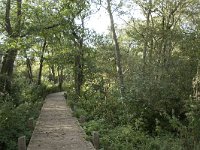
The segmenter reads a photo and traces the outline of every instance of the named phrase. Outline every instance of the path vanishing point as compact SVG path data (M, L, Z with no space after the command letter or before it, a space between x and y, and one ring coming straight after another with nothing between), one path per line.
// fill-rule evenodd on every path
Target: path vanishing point
M39 117L35 128L28 146L27 150L95 150L93 146L90 142L85 140L85 134L81 127L80 126L76 118L72 116L72 112L70 108L66 105L66 102L64 96L64 92L59 92L61 93L56 93L48 95L46 98Z

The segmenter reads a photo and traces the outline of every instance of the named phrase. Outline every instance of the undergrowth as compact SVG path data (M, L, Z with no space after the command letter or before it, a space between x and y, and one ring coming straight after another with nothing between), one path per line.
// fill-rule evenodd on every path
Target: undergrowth
M42 107L43 101L47 93L47 89L45 85L41 85L39 86L34 84L30 84L25 81L21 80L15 80L13 84L12 89L10 94L6 93L1 93L0 100L0 150L16 150L17 148L17 143L18 137L23 136L25 135L27 140L27 145L29 141L33 130L28 127L28 120L32 117L35 121L39 115L41 107Z
M68 105L70 105L74 110L73 114L77 117L85 116L86 122L81 124L87 135L88 140L92 141L92 131L98 131L100 135L100 149L103 150L199 150L199 143L197 139L199 135L194 135L197 131L198 119L193 117L198 116L194 112L190 110L187 118L184 122L179 119L173 112L170 114L162 111L153 113L150 107L149 110L143 110L143 107L135 102L133 107L133 102L122 103L122 101L113 96L110 95L107 99L103 99L95 94L89 97L82 97L78 99L77 104L74 100L75 96L72 92L68 92L66 96ZM189 105L195 102L191 102Z

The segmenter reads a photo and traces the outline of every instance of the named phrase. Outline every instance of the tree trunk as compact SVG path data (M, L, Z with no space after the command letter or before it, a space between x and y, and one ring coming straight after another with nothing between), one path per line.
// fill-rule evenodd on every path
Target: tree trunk
M1 73L2 75L0 77L2 79L0 79L2 91L8 91L6 92L10 93L11 87L11 81L13 73L14 64L17 53L17 50L15 49L12 49L8 50L4 57L2 64Z
M76 99L78 100L78 99L81 95L81 88L83 84L83 80L84 76L83 72L84 64L84 56L83 43L84 39L83 38L85 37L81 36L79 37L75 32L74 30L73 34L75 38L74 39L74 44L76 45L77 49L75 53L74 62L74 76L75 90L77 97ZM82 27L84 31L84 18L81 18L82 23Z
M62 91L63 79L63 68L62 67L58 67L58 77L59 81L58 88L59 86L59 91Z
M54 82L55 85L57 83L55 71L55 67L54 63L50 62L49 65L49 80ZM52 58L54 56L54 52L52 50L51 54ZM48 51L49 56L50 54L50 52Z
M77 54L75 56L75 91L78 97L79 96L80 98L81 92L81 87L83 83L83 62L82 64L83 55L82 48L79 50L78 50Z
M149 31L150 23L151 10L152 4L152 0L149 0L149 7L147 11L146 18L146 27L145 32L146 36L144 40L145 40L144 43L143 56L143 60L144 68L143 66L144 72L146 67L147 61L148 46L150 37Z
M42 49L42 51L40 59L40 65L39 69L38 80L37 84L40 85L41 83L42 72L44 59L44 54L47 43L46 44L46 40L45 38L44 43Z
M148 31L149 29L149 20L150 12L148 12L147 16L146 20L147 18L146 25L147 25L145 31L146 36L144 40L145 40L144 43L143 55L143 59L144 71L146 66L147 60L146 60L148 49L148 45L149 39L148 41L149 37Z
M25 53L26 62L27 70L29 81L29 83L32 83L33 81L33 77L32 68L31 61L28 57L25 49L24 53Z
M50 66L52 77L52 79L55 85L57 82L55 73L55 69L54 65L52 65Z
M33 81L33 77L32 68L31 62L29 58L28 57L26 61L27 65L28 72L30 83L34 82Z
M123 99L125 95L125 89L123 75L122 70L121 57L119 45L115 29L114 20L111 8L111 4L110 1L112 0L107 0L107 5L108 3L107 10L108 12L110 17L111 29L113 37L113 38L115 45L115 54L116 66L119 80L119 84L121 96Z
M17 54L17 48L11 48L13 49L8 49L5 55L4 54L4 59L2 63L1 73L0 80L1 88L0 90L2 91L6 91L9 93L10 93L11 87L11 83L13 72L14 64ZM9 37L13 39L14 40L20 36L21 28L21 13L22 9L21 8L22 4L22 0L17 0L17 23L15 27L15 31L16 30L14 33L11 25L10 16L11 4L11 0L7 0L6 3L5 21L5 29Z

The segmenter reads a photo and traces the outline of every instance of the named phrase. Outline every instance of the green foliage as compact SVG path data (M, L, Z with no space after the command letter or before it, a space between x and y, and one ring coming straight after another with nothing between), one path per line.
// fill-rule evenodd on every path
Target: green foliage
M85 128L86 134L91 136L91 135L93 131L97 131L101 134L105 134L108 130L110 127L109 128L108 123L107 125L103 119L98 119L100 120L93 120L86 122L83 126L84 130Z
M32 2L26 1L22 1L22 10L20 32L16 37L6 31L5 25L8 25L5 19L6 3L0 4L0 19L2 23L0 29L4 40L0 46L3 52L9 52L10 49L18 49L18 53L15 73L12 78L0 73L1 84L4 80L11 81L11 92L7 93L0 93L0 149L16 149L16 141L18 136L23 135L30 137L31 132L27 127L27 120L31 117L37 118L42 103L42 99L49 93L60 91L58 84L63 83L63 89L67 91L67 103L73 108L75 117L85 116L87 122L82 125L91 140L91 131L98 131L100 135L101 148L111 150L130 150L128 149L160 150L199 149L200 133L200 129L199 76L199 56L200 52L199 31L200 17L199 4L198 0L175 0L163 1L159 0L151 1L129 1L131 8L137 4L144 16L144 19L130 19L127 26L122 29L116 30L120 47L125 88L125 95L124 99L120 99L120 94L118 86L118 80L115 57L111 35L97 35L84 27L84 22L91 10L89 1L82 1L78 0L68 1L40 1L36 0ZM11 2L11 11L9 15L13 32L16 33L18 25L17 20L17 3ZM43 84L39 86L35 84L38 74L38 69L40 64L42 44L45 38L47 45L44 50L42 77ZM118 11L125 7L121 1L118 5L112 0L112 10ZM80 94L75 93L76 85L79 81ZM32 72L32 78L28 82L26 78L29 77ZM122 11L118 14L123 17ZM0 89L5 89L2 84Z
M119 126L109 131L109 129L107 134L101 138L101 141L104 147L104 149L115 150L121 149L125 150L132 149L139 149L139 146L145 143L147 139L146 135L143 133L142 132L133 130L132 126L128 126L130 125L126 126Z
M38 116L42 105L43 98L45 95L45 87L43 86L39 86L27 84L21 80L15 80L15 88L12 89L12 93L10 95L6 94L0 98L0 104L1 102L0 109L0 145L1 149L12 150L18 149L17 148L17 140L19 136L25 135L27 138L27 142L28 142L31 136L32 131L28 128L28 123L29 118L34 118L35 120Z
M156 138L151 137L147 139L146 143L142 145L141 146L139 149L144 150L180 150L184 149L184 146L183 146L181 141L179 141L181 140L175 137L170 135L170 134L168 135L160 136L154 137Z
M87 116L87 113L84 109L78 108L76 110L75 108L74 115L78 118L80 118L81 115L86 116Z

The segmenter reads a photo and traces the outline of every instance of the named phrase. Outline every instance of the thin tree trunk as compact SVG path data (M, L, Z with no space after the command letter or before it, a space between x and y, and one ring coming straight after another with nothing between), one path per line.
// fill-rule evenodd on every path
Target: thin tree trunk
M74 35L76 40L74 40L75 45L77 46L78 50L76 50L74 60L74 76L75 90L77 97L76 99L78 100L78 97L82 96L81 95L81 90L83 83L84 73L83 75L84 61L84 56L83 43L84 39L83 38L85 37L79 37L74 31L73 34ZM84 18L81 18L82 23L82 27L84 30Z
M122 70L121 57L119 45L115 29L114 21L112 12L111 7L111 0L107 0L107 4L108 4L107 10L109 14L111 26L111 30L112 32L113 38L115 45L115 54L116 66L118 75L119 83L120 90L121 96L123 99L125 96L125 89L123 75Z
M54 82L55 85L57 83L55 71L55 65L52 63L50 63L49 66L49 78L50 76L49 80ZM54 55L54 52L52 50L51 54L53 58ZM49 50L48 53L50 56Z
M154 40L153 33L151 30L150 35L151 39L150 44L149 57L149 63L152 64L153 58L154 44ZM154 22L152 14L151 15L151 20L152 28L154 28Z
M33 77L32 68L31 61L28 57L26 52L25 50L25 55L26 61L27 71L30 82L28 83L32 83L33 81Z
M44 43L42 49L42 51L40 59L40 65L39 69L38 80L37 84L40 85L41 83L42 72L44 59L44 54L47 43L46 44L46 40L45 38Z
M149 39L148 41L149 37L148 33L149 27L150 18L149 20L150 12L148 12L147 16L146 20L147 18L146 25L147 25L145 30L146 36L145 40L144 38L145 41L144 42L143 57L144 71L145 69L145 68L147 61L146 56L147 58L148 44Z
M1 72L3 58L2 55L3 57L3 53L0 49L0 70Z
M144 72L146 67L147 62L147 58L148 48L149 40L150 36L149 38L150 35L148 34L149 32L150 22L151 10L152 2L153 1L149 0L149 6L146 18L146 26L145 33L146 35L144 43L143 57L143 61L144 67L143 66Z
M59 81L58 88L59 86L59 91L62 91L63 79L63 68L62 67L58 67L58 77Z
M26 62L28 73L29 79L31 84L33 82L33 78L32 67L31 62L29 58L28 59L27 57Z
M75 59L75 89L77 96L80 96L81 94L81 87L83 83L83 66L82 61L83 57L82 59L83 56L81 48L79 51L78 49L78 54L76 54Z
M56 80L55 69L54 65L51 65L50 67L52 75L52 78L55 85L57 82Z
M12 32L13 34L12 30L10 18L10 14L11 4L11 0L7 0L6 4L6 8L5 21L5 27L7 32L9 36L12 36Z

